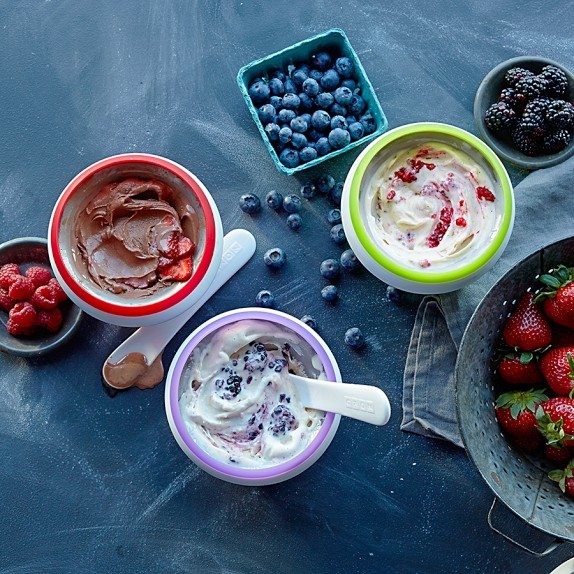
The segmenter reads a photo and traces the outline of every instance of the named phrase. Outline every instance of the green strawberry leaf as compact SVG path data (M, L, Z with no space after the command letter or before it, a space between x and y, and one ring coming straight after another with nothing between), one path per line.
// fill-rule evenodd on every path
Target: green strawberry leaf
M519 359L519 362L524 365L529 363L530 362L531 362L534 357L533 353L529 352L522 352Z
M553 481L555 482L559 482L562 478L564 474L564 471L557 469L553 470L548 473L548 478Z
M552 275L548 274L544 274L539 277L539 281L546 285L555 289L557 289L561 287L561 282L557 278Z

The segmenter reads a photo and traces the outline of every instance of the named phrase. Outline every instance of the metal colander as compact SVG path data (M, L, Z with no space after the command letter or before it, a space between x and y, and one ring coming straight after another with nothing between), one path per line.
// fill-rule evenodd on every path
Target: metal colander
M495 368L491 359L499 342L503 325L520 296L526 291L538 288L537 277L561 263L574 265L574 238L559 241L541 249L524 259L509 271L491 288L474 313L466 329L461 343L455 372L458 415L462 437L469 456L498 499L517 515L534 527L563 541L574 542L574 502L565 497L559 490L557 484L548 479L549 464L542 457L528 456L510 445L501 433L494 413L494 397L500 390L495 374ZM550 552L557 545L552 545L543 554Z

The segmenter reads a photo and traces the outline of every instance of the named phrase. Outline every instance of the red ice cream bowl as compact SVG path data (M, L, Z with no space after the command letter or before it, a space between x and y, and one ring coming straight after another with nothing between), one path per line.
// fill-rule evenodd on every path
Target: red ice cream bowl
M198 178L186 168L168 159L150 154L135 153L112 156L101 160L89 166L70 181L55 204L50 221L48 235L48 251L54 274L72 301L87 313L102 321L122 326L135 327L159 323L173 318L198 301L212 282L221 261L223 237L221 219L213 198ZM76 219L95 195L107 184L120 181L130 177L158 180L169 186L178 196L183 197L196 214L199 222L198 240L193 260L193 273L187 281L174 282L145 297L128 297L105 290L92 280L87 271L75 237Z

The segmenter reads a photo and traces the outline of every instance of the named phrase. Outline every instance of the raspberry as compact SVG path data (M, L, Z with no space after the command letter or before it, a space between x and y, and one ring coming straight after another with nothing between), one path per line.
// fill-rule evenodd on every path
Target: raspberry
M10 297L18 301L28 299L34 292L35 286L29 278L21 276L18 276L13 282L10 286L8 292Z
M16 322L12 319L8 319L6 326L9 334L16 337L19 336L28 336L34 333L34 327L22 327Z
M47 285L51 288L55 295L57 303L59 304L67 300L68 298L65 292L55 278L51 278Z
M42 285L36 289L28 301L38 309L47 310L52 309L58 305L57 297L54 291L50 285Z
M20 331L32 328L36 324L37 312L31 304L27 302L17 302L12 308L9 313L8 320L16 329Z
M12 308L15 303L15 301L8 295L8 291L5 289L0 287L0 309L2 309L6 311L8 311Z
M15 264L7 264L0 267L0 288L8 289L16 277L20 275L19 267Z
M59 308L55 308L50 310L43 310L38 312L37 317L36 324L41 327L47 330L51 333L55 333L59 331L61 327L62 323L62 314Z
M34 284L36 288L37 287L48 284L48 283L52 277L51 272L47 269L43 267L38 266L34 266L27 269L24 276L28 277Z

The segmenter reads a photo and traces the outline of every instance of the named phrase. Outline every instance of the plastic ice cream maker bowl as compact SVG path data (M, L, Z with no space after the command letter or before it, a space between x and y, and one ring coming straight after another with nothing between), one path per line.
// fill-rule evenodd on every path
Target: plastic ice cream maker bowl
M213 476L232 483L249 486L269 485L290 479L307 469L321 457L333 439L339 424L341 416L333 413L326 413L324 422L306 448L292 458L274 466L263 468L246 468L214 458L199 446L188 432L180 410L179 400L182 393L183 376L187 362L196 346L210 334L227 325L242 320L260 320L272 322L293 331L309 344L319 357L328 380L342 382L341 374L335 358L327 345L319 335L309 327L294 317L275 310L259 308L243 308L217 315L200 326L189 335L175 354L167 374L165 390L165 405L168 421L173 434L180 447L193 462Z
M209 192L197 177L179 164L165 158L148 154L135 153L118 155L102 159L83 170L68 184L55 204L50 221L48 235L48 247L51 264L56 277L72 301L87 313L100 320L113 324L130 327L149 325L166 321L176 316L196 302L208 288L215 276L221 260L223 239L222 225L217 207ZM198 215L200 226L199 240L193 260L193 274L186 282L175 282L146 297L130 298L104 290L82 272L74 232L76 217L105 185L129 177L159 180L170 186L175 193L183 195Z
M427 122L410 124L393 129L371 142L356 159L345 181L341 207L343 224L348 242L362 264L373 274L386 283L402 290L422 294L438 294L456 290L470 283L492 267L505 249L513 228L515 210L513 188L507 172L499 158L483 141L465 130L447 124ZM472 256L448 269L435 271L429 268L415 268L390 256L373 235L367 224L367 211L369 207L366 196L376 180L376 175L383 162L397 149L403 149L412 141L412 147L431 142L446 144L462 152L488 168L495 185L494 194L502 195L500 224L489 244Z

